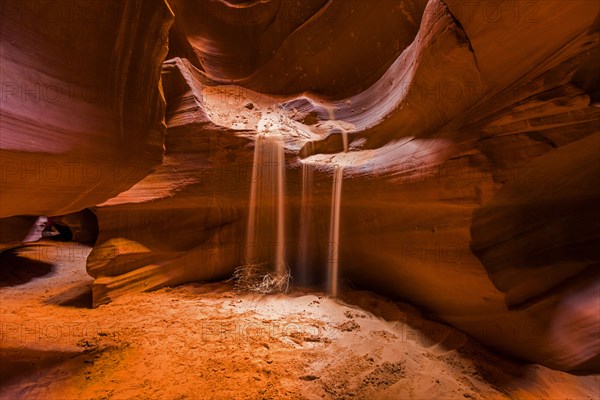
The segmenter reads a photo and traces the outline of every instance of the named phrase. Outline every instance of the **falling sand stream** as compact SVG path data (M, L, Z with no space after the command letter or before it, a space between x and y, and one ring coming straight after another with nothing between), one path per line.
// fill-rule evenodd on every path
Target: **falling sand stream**
M268 265L276 275L283 276L288 272L285 259L285 163L283 142L280 135L268 134L259 134L256 139L252 175L245 255L246 265ZM312 209L313 180L314 166L308 163L302 163L302 192L299 230L299 249L297 261L298 282L305 284L311 281L309 274L311 261L310 250L312 241L311 226L314 215ZM335 166L333 170L333 183L332 187L327 266L327 291L334 296L338 295L339 246L340 212L343 172L342 166ZM274 246L266 251L273 242Z
M311 260L310 256L311 252L311 226L313 214L312 209L313 176L314 168L312 164L306 163L302 163L302 190L300 216L299 250L298 255L298 264L297 268L298 274L297 278L299 283L305 284L310 281L309 273Z
M285 211L284 207L285 193L285 168L284 149L280 135L267 135L259 134L256 139L253 166L247 235L245 260L247 264L265 263L273 266L275 274L282 275L286 272L284 249L285 251ZM265 246L274 243L273 251L266 251Z
M345 128L339 127L341 130L342 144L344 153L347 153L349 149L349 145L348 134ZM335 112L333 108L329 108L328 110L329 118L330 121L335 121Z
M312 207L314 165L307 163L302 163L302 191L300 215L300 226L298 262L297 274L299 283L305 283L311 280L309 275L311 258L311 230L313 214ZM335 166L333 170L333 174L330 215L330 220L329 239L327 243L327 248L328 252L327 259L327 291L334 296L338 296L339 264L339 247L340 216L343 170L342 166Z
M343 170L342 166L335 166L333 174L332 200L331 205L330 231L329 242L329 250L327 284L328 291L332 296L337 296L338 292L338 275L339 253L339 234L340 216L341 194L342 190Z

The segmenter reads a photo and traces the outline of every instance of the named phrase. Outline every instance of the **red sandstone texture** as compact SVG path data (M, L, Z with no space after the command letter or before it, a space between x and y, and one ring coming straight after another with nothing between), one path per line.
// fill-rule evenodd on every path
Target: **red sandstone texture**
M0 272L2 329L0 352L0 398L7 399L69 400L109 398L250 400L257 399L466 399L597 399L599 375L581 376L554 370L535 364L523 364L494 354L466 334L450 326L426 319L416 308L365 291L347 290L339 300L313 290L299 289L287 294L261 295L234 291L231 282L193 283L146 293L132 293L93 309L89 308L89 284L92 278L83 273L90 248L81 244L43 241L0 256L4 266ZM18 273L24 261L34 265L38 272Z
M141 1L87 3L96 13L77 16L77 2L60 6L61 19L76 14L72 23L51 20L39 1L9 2L2 10L1 198L2 246L14 247L26 236L37 215L60 216L92 208L100 231L86 264L93 278L93 301L96 306L125 295L193 281L228 278L243 261L254 145L257 133L281 133L286 157L287 261L294 271L298 257L303 162L313 167L311 242L308 251L316 282L322 275L327 255L333 167L344 167L340 225L340 274L346 286L365 288L411 303L505 354L560 370L597 370L600 351L599 219L600 133L599 82L600 56L599 3L589 0L516 2L479 1L475 4L437 0L400 2L352 0L276 1ZM55 96L54 87L75 89ZM93 100L84 89L99 89Z

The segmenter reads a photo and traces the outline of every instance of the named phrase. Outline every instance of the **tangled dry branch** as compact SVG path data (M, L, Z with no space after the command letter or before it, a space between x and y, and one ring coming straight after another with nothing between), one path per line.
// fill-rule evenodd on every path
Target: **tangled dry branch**
M233 274L232 278L235 283L235 290L255 292L264 294L269 293L287 292L290 286L291 276L288 267L283 274L277 274L270 269L264 264L245 264L236 268Z

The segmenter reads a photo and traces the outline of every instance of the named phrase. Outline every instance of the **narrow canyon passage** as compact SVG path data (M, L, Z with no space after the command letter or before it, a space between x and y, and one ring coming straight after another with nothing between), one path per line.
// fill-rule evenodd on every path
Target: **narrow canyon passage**
M0 399L465 399L599 399L600 393L600 14L600 2L588 0L483 0L475 2L440 0L78 0L4 0L0 8Z

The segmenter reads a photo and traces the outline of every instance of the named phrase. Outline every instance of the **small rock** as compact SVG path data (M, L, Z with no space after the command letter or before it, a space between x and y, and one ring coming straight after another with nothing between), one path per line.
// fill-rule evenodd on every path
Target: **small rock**
M319 378L318 376L312 375L303 375L305 376L301 376L299 379L306 381L313 381Z
M336 326L338 330L345 332L349 332L358 330L360 329L360 325L353 320L351 320L344 323L340 324Z
M250 110L254 109L254 104L252 102L248 102L244 107Z

